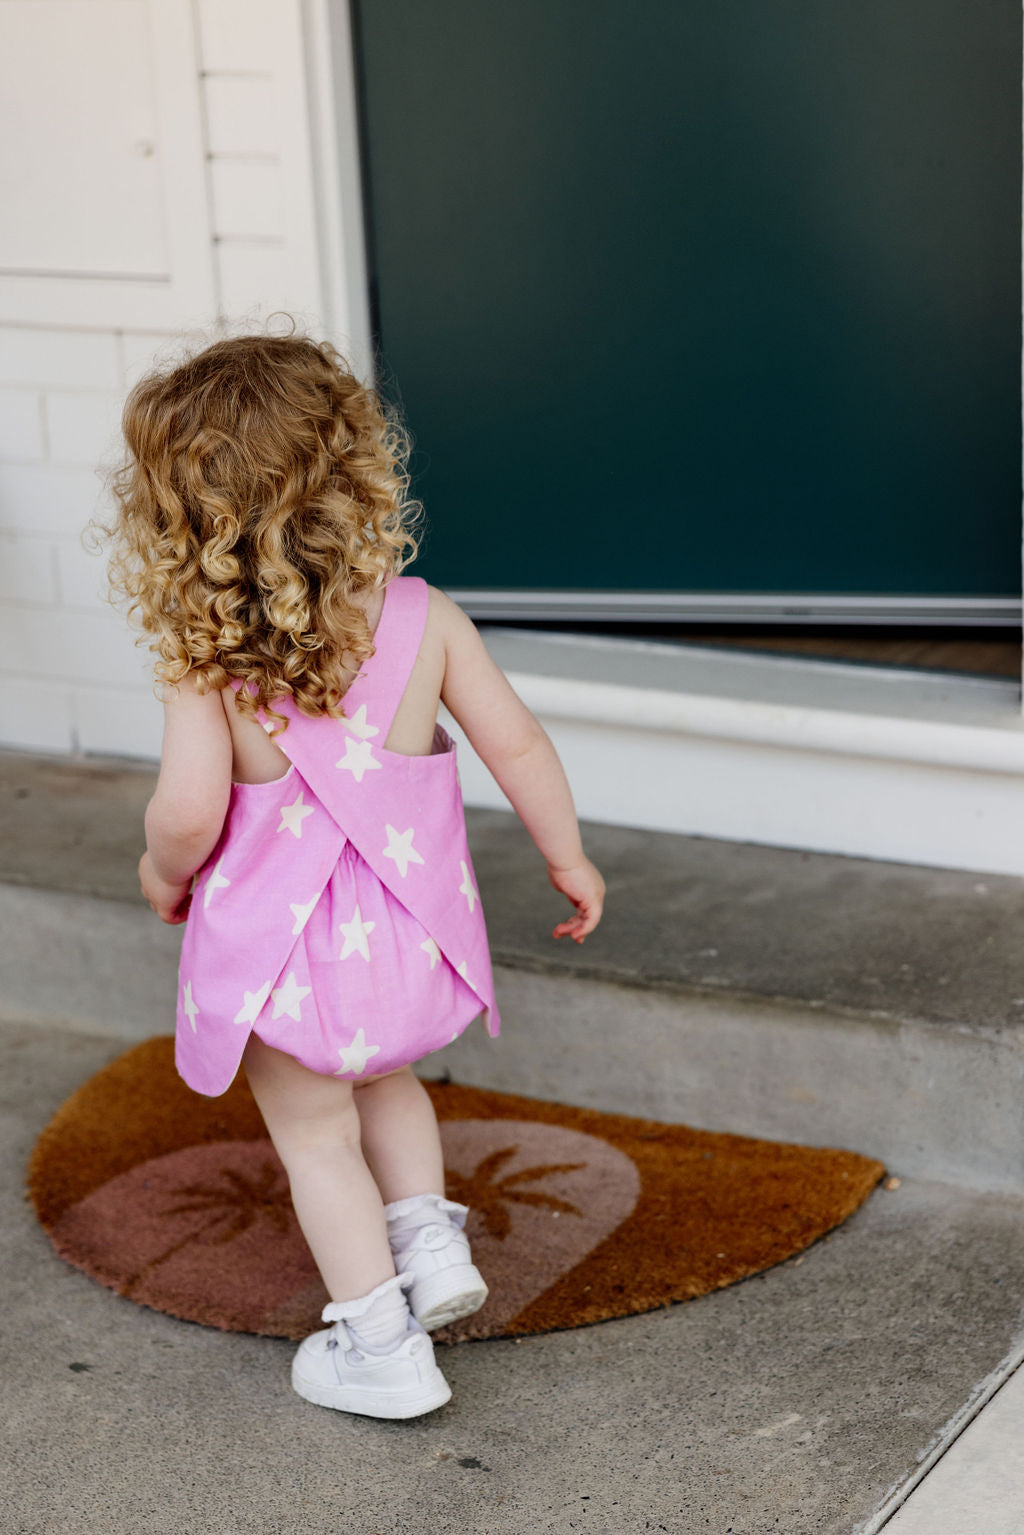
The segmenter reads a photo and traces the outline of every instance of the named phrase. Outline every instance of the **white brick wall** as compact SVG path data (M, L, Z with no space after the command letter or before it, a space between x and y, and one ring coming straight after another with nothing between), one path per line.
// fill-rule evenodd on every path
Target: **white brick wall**
M116 334L9 325L0 328L0 382L7 384L45 384L53 388L117 390L121 386L122 378Z
M58 600L54 550L49 540L0 532L0 601L32 603L51 606Z
M50 459L57 465L91 467L109 459L119 450L122 398L120 394L50 391L44 397Z
M213 156L230 155L263 156L272 160L278 145L277 105L271 79L262 75L240 76L211 74L205 78L205 97L209 138L209 151Z
M11 462L40 462L46 457L43 421L43 399L38 390L6 388L0 388L0 457Z
M338 337L347 331L337 270L328 296L320 270L320 220L338 212L319 205L309 117L313 108L305 62L307 45L323 59L326 0L197 0L198 31L191 44L192 0L162 0L193 55L205 121L195 121L195 142L205 155L213 237L204 254L218 297L217 314L182 314L179 331L141 328L136 310L118 326L99 325L85 301L69 325L66 303L54 310L54 324L0 323L0 745L57 752L83 751L158 756L163 714L150 686L151 657L104 602L104 560L83 549L81 535L90 517L105 508L102 474L119 449L119 420L125 392L155 361L174 361L188 341L209 336L217 327L254 325L273 310L288 309L313 328ZM329 205L336 196L329 179L320 182L320 202ZM304 26L320 27L319 42L306 38Z

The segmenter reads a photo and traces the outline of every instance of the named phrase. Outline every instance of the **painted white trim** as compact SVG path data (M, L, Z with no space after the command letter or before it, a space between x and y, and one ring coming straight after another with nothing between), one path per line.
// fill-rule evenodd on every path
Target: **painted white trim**
M1008 774L1024 774L1024 722L1018 718L1017 689L1013 687L1013 711L1003 726L961 725L952 722L901 720L890 715L869 716L826 707L806 708L739 699L659 692L508 672L508 680L531 709L547 718L604 726L627 720L632 729L789 749Z
M350 5L331 5L328 0L303 0L303 21L307 62L308 102L319 224L321 284L328 335L360 377L372 382L374 367L358 124L357 94Z
M484 635L490 653L546 728L563 760L580 817L613 824L953 868L1024 875L1024 730L1017 683L746 655L708 649L494 629ZM465 801L505 809L508 803L453 721L445 721L458 743Z
M764 623L800 624L837 623L848 625L894 624L987 627L1014 627L1022 621L1022 602L1019 598L935 597L813 594L652 591L552 590L451 588L450 595L474 618L490 622L513 621L594 621Z

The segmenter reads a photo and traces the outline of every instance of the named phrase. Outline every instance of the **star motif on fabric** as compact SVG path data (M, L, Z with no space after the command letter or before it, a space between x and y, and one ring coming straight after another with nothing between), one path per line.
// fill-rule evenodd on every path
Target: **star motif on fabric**
M294 972L290 972L283 987L275 988L271 994L273 1001L273 1019L279 1018L282 1014L286 1014L295 1021L301 1021L300 1003L310 993L311 987L302 987L297 984Z
M224 860L223 855L213 870L205 884L203 901L204 909L208 908L213 894L217 889L229 887L232 882L221 873Z
M353 915L349 922L340 924L339 929L344 936L344 943L339 958L343 960L357 952L367 961L371 960L367 937L374 929L375 925L373 921L363 922L359 905L357 904Z
M436 941L431 937L428 938L418 946L428 955L431 970L433 970L440 957L440 951Z
M243 1006L233 1019L234 1024L255 1023L265 1004L270 993L272 982L267 980L256 992L244 991L244 1001Z
M383 764L372 756L372 744L368 740L347 736L345 743L345 756L334 765L338 768L351 771L356 781L361 783L365 772L372 769L379 770Z
M381 1047L374 1045L367 1045L363 1028L360 1028L349 1046L337 1049L342 1061L342 1067L333 1074L338 1075L362 1075L365 1071L368 1061L379 1052Z
M467 960L463 960L456 968L456 972L466 983L472 987L473 985L468 976L467 971Z
M303 929L317 903L319 896L315 895L307 904L295 903L288 903L295 919L292 931L292 936L297 936Z
M363 739L379 735L379 728L368 724L366 717L366 705L364 702L351 717L345 717L343 722L353 734Z
M463 881L458 891L466 896L470 913L474 910L475 902L479 900L479 895L473 884L468 867L464 860L459 860L463 876Z
M193 1034L197 1032L195 1019L200 1012L193 998L191 981L185 983L183 1009L189 1021Z
M303 820L314 813L315 807L304 805L303 800L303 792L300 791L296 800L292 804L280 807L281 821L277 829L278 833L287 828L297 839L301 838Z
M400 834L391 824L386 824L386 832L388 839L388 845L383 851L383 856L391 859L395 862L400 874L404 878L411 863L423 865L425 861L418 851L411 846L415 828L409 828Z

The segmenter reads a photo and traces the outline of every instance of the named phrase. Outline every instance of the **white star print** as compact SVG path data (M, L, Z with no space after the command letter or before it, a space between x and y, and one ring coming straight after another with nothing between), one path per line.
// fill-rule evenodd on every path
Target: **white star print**
M342 1067L333 1074L341 1076L351 1074L358 1076L363 1074L370 1058L379 1053L381 1047L374 1045L366 1045L364 1029L360 1028L349 1046L345 1048L339 1048L338 1053L342 1060Z
M367 962L370 958L367 936L374 930L375 925L374 921L362 922L359 905L357 904L353 915L349 922L340 924L339 929L344 936L344 943L339 958L345 959L357 951Z
M337 762L335 766L352 772L357 782L361 783L364 773L371 769L380 769L383 764L372 756L372 744L367 740L358 740L348 735L345 742L345 756Z
M379 728L368 724L366 718L366 704L361 704L352 717L346 717L343 722L352 733L363 739L376 736L379 732Z
M272 982L267 980L256 992L244 991L244 1002L243 1006L233 1020L234 1024L249 1023L255 1023L265 1004L271 988Z
M206 882L204 890L204 909L209 907L210 901L216 889L230 887L231 881L221 873L224 860L222 856Z
M392 825L386 824L386 830L388 845L383 851L383 856L394 860L402 877L406 876L410 862L424 865L424 858L411 846L415 828L409 828L400 835Z
M463 876L463 881L459 888L459 892L465 895L467 899L470 913L474 910L475 901L479 900L478 893L473 885L468 867L465 861L459 860Z
M185 982L183 1009L189 1020L193 1033L197 1032L195 1020L199 1012L198 1008L193 999L192 990L192 982Z
M272 993L273 1003L273 1019L279 1018L282 1014L286 1014L295 1021L301 1021L300 1001L310 993L311 987L302 987L297 984L294 972L290 972L283 987L275 988Z
M473 983L469 979L467 972L467 961L463 960L456 968L456 972L466 983L472 987Z
M289 903L295 921L292 931L293 936L298 935L304 927L317 903L318 897L316 895L306 904Z
M432 971L440 957L440 951L436 942L432 937L429 937L418 946L429 956L430 968Z
M303 802L303 794L301 790L296 800L290 805L280 807L281 819L277 832L288 829L297 839L301 838L303 820L314 813L315 806L306 806Z

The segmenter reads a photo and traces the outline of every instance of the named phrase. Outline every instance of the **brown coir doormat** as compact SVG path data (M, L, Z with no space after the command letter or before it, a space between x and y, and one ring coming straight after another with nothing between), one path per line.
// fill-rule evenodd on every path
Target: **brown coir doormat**
M440 1335L450 1341L546 1331L636 1313L697 1296L782 1261L840 1223L859 1206L885 1171L880 1163L848 1151L808 1148L552 1104L453 1084L428 1084L442 1125L450 1196L469 1205L474 1256L492 1291L484 1309ZM59 1255L123 1296L175 1316L219 1327L298 1339L316 1328L326 1296L291 1209L286 1179L243 1078L214 1101L191 1093L175 1074L172 1038L159 1036L129 1051L85 1083L60 1109L37 1141L30 1166L28 1191Z

